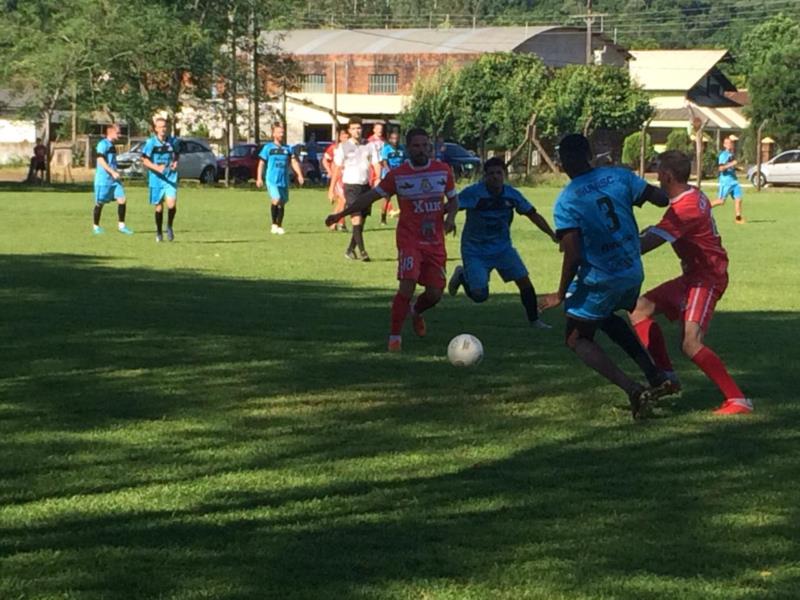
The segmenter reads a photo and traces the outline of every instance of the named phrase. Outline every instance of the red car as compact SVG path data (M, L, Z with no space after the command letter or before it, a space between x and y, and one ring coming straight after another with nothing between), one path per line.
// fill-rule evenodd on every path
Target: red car
M231 149L230 156L230 178L236 182L244 182L256 178L258 162L258 152L261 145L251 144L238 144ZM224 180L227 161L227 157L218 158L217 165L217 173L220 180Z

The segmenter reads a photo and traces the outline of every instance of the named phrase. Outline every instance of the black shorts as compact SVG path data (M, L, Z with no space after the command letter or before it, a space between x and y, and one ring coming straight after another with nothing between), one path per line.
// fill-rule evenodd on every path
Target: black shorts
M365 184L343 184L344 192L345 206L350 207L361 194L371 189L369 185ZM367 209L358 213L363 217L371 216L371 208L367 208Z

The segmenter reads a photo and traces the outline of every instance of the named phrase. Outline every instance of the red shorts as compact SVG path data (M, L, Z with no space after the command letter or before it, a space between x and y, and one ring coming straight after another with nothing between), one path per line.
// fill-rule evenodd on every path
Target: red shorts
M657 312L663 313L670 321L697 322L703 331L707 331L717 302L722 296L727 286L726 282L706 282L690 281L682 276L666 282L644 294L646 298L655 304Z
M411 279L422 285L444 289L446 282L446 249L442 246L433 246L407 245L398 248L398 280Z

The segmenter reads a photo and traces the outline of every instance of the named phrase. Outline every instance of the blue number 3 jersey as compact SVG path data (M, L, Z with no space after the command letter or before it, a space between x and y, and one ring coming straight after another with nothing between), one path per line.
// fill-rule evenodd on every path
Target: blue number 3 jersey
M647 185L645 181L627 169L616 167L604 167L594 169L573 179L561 192L554 207L554 219L557 232L576 228L580 233L582 248L581 263L578 272L578 280L586 285L622 289L640 285L643 279L638 226L633 213L633 206L643 203L642 195Z

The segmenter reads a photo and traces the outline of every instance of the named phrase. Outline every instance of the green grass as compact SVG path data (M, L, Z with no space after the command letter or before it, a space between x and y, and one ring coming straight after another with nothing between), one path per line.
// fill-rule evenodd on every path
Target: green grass
M81 185L49 190L0 187L0 599L16 599L464 598L762 599L797 598L800 587L800 411L795 396L797 380L799 192L748 193L748 226L734 227L729 205L717 217L731 260L731 283L708 337L758 408L751 417L718 419L708 413L722 399L697 369L673 352L686 390L649 423L632 424L620 393L587 370L562 346L560 314L546 316L557 327L548 333L528 329L514 290L494 279L491 300L480 306L449 296L428 316L430 335L422 341L407 334L403 356L385 354L389 304L395 287L393 233L371 226L366 237L374 264L345 262L346 236L324 232L320 222L329 207L320 191L293 192L283 239L267 234L263 193L186 187L180 194L176 243L156 245L144 188L129 187L131 239L114 233L115 208L105 209L106 236L90 236L91 194ZM541 234L517 220L515 239L541 293L557 284L560 256ZM486 361L474 370L456 370L443 357L448 339L460 332L472 332L485 342ZM665 247L645 259L649 285L680 270L672 251ZM548 216L556 189L539 187L528 194ZM639 213L640 226L655 222L660 211L651 207ZM451 268L459 247L450 241Z

